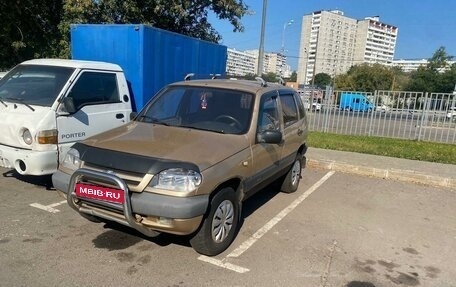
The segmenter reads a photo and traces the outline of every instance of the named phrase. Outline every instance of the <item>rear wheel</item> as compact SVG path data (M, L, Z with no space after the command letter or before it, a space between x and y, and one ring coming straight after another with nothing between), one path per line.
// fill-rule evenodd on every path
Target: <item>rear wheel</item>
M299 185L300 179L301 179L302 159L302 155L298 153L294 162L290 169L283 180L281 187L281 191L287 193L291 193L296 191Z
M191 245L198 253L210 256L214 256L222 252L227 249L234 239L238 226L240 214L240 205L234 190L231 188L222 188L211 200L209 212L205 218L200 228L190 240Z

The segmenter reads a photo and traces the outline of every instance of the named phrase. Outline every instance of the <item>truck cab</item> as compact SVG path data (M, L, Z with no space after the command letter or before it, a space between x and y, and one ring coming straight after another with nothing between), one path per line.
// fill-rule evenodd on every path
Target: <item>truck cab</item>
M19 174L28 175L44 175L54 173L70 148L76 141L82 140L106 130L120 126L128 122L132 108L129 90L123 71L118 65L101 62L54 59L37 59L24 62L18 65L0 79L0 131L0 166L7 168L14 168Z

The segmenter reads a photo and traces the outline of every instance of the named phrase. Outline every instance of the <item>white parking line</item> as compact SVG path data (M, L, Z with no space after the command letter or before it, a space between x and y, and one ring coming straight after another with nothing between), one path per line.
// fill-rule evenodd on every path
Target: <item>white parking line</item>
M240 266L239 266L223 261L225 260L220 260L210 257L202 255L198 257L199 260L215 265L219 267L224 268L229 270L234 271L238 273L245 273L251 270L248 269Z
M205 262L213 264L220 267L234 271L240 273L244 273L249 271L249 269L225 262L226 258L233 258L238 257L246 251L259 239L264 235L271 229L287 215L292 211L303 201L308 197L326 181L336 172L334 171L330 171L323 177L300 196L296 199L288 206L280 212L249 238L245 241L237 248L227 255L225 259L221 260L205 256L200 256L198 259Z
M60 202L51 204L46 206L38 203L34 203L30 204L30 206L46 211L52 213L57 213L61 211L53 207L55 207L61 205L67 202L66 200Z

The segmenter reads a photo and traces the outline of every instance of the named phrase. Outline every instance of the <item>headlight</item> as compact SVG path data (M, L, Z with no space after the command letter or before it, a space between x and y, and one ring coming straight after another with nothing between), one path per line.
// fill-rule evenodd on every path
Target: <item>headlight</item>
M79 152L75 149L71 148L67 153L63 162L62 163L62 167L69 169L74 171L75 170L81 167L80 155Z
M196 171L178 168L165 170L154 176L150 185L151 187L159 189L164 189L168 190L177 191L190 192L195 190L201 184L202 180L201 174Z
M23 140L26 144L31 145L33 141L33 138L29 130L28 129L24 129L26 130L23 130L22 136Z

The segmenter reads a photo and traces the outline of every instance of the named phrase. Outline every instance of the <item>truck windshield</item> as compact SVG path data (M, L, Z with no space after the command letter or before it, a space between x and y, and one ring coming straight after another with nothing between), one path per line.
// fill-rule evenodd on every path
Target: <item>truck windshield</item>
M9 102L23 104L27 106L33 105L44 106L51 106L75 69L74 68L37 65L18 65L0 80L0 100L6 104Z
M202 130L227 134L241 134L246 133L250 125L254 95L241 91L207 87L175 86L167 89L158 94L141 112L135 120L148 123Z

